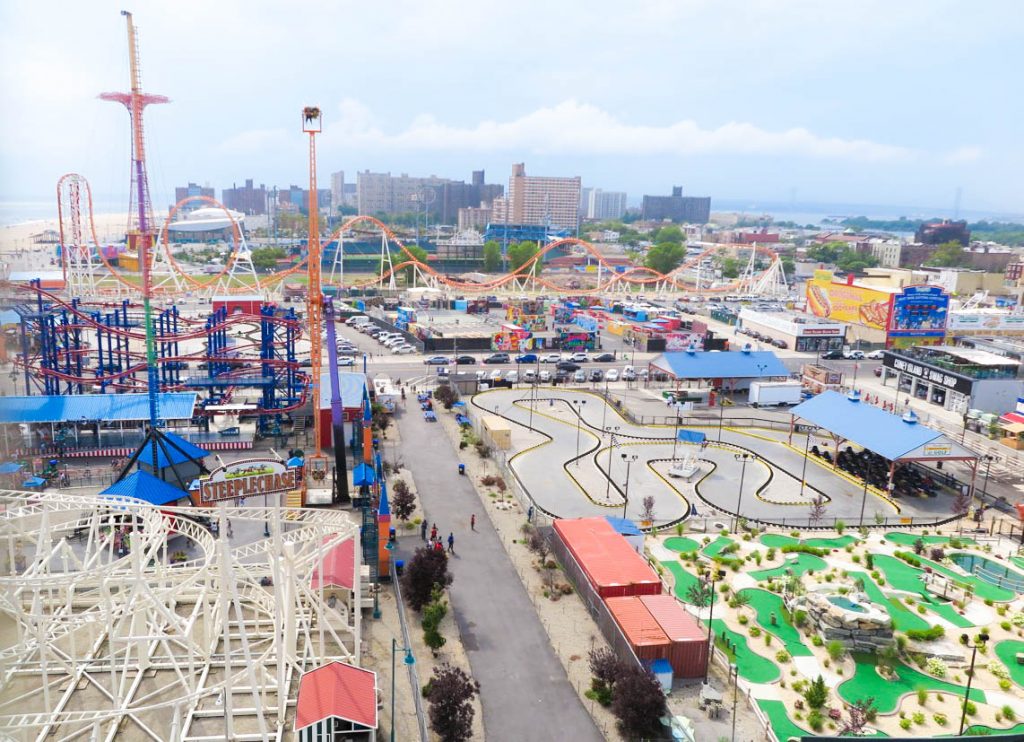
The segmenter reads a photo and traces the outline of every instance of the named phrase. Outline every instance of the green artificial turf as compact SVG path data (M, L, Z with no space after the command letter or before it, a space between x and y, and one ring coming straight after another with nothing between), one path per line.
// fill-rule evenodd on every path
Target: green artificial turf
M821 571L827 568L826 561L816 556L799 552L793 558L788 558L784 564L774 568L750 572L751 577L759 581L777 578L783 578L788 576L787 570L792 570L793 575L799 575L811 571Z
M1013 681L1019 686L1024 687L1024 666L1017 663L1015 654L1024 653L1024 641L1012 640L1006 640L997 643L994 648L995 654L999 659L1007 668Z
M779 534L763 534L759 539L762 544L768 547L779 548L798 544L802 544L816 548L840 549L857 542L858 538L851 535L846 535L833 538L812 538L801 540L790 536Z
M750 598L749 606L755 611L757 622L761 628L777 637L784 644L787 651L793 656L813 656L812 652L803 642L799 632L786 618L788 612L784 609L783 600L779 595L765 590L754 588L746 588L739 593ZM772 625L771 616L774 612L776 619L776 624Z
M881 589L867 573L859 572L849 572L850 578L854 580L862 579L864 586L864 591L872 602L888 612L897 630L904 631L913 629L924 630L930 629L930 624L923 618L898 601L894 601L887 598Z
M689 598L688 593L690 586L699 583L699 579L677 562L664 561L660 564L670 571L674 578L674 593L676 597L686 603L693 604ZM714 601L718 601L718 595L715 595Z
M701 547L698 541L685 537L671 537L665 541L664 545L667 550L681 553L698 551Z
M735 542L731 538L720 536L703 548L702 553L706 556L713 558L720 555L721 551Z
M712 626L716 637L722 637L723 631L730 644L734 647L735 659L739 675L750 682L760 684L773 682L779 678L781 674L779 667L771 660L758 654L751 649L747 642L753 640L730 629L719 619L713 619ZM771 646L765 649L770 650Z
M837 687L837 694L848 703L853 703L863 698L872 697L879 713L883 714L895 712L903 696L915 692L921 687L928 691L948 693L956 697L963 698L965 687L927 675L899 662L895 668L897 677L892 679L883 678L876 670L877 659L874 655L862 653L853 653L853 658L856 664L854 676ZM970 699L980 703L985 703L986 697L983 689L971 688Z
M912 547L919 538L926 545L947 545L951 539L955 538L964 544L975 544L974 540L970 538L934 535L922 536L913 533L903 532L890 532L885 535L885 540L901 546Z

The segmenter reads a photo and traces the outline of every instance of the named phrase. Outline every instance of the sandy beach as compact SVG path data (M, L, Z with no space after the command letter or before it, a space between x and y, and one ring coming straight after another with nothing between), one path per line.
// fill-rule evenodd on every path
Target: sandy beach
M0 227L0 252L11 253L20 250L51 250L54 245L42 244L33 244L31 237L46 230L59 230L58 218L32 220ZM97 239L104 244L122 241L127 223L127 213L95 214L93 220ZM92 236L88 232L88 221L83 226L86 230L85 238L91 240Z

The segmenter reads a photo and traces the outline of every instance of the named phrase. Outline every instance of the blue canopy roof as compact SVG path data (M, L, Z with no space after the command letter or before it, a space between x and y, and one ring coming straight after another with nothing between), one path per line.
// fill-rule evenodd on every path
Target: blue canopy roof
M371 485L376 481L376 476L372 467L364 462L362 462L353 469L353 483L356 486Z
M23 468L22 464L14 462L7 462L0 465L0 474L11 474L19 472Z
M624 536L631 536L642 535L642 533L635 523L629 519L612 516L605 516L606 520L616 532Z
M771 351L750 351L728 352L706 351L665 352L651 363L678 379L704 379L761 378L783 376L787 377L791 374L784 364Z
M919 423L909 423L899 416L860 401L853 401L845 395L834 391L826 391L794 407L791 411L794 416L815 424L890 460L898 459L926 444L943 437L942 434Z
M186 492L165 482L146 472L139 470L115 483L100 493L104 496L116 496L136 498L157 506L173 503L187 496Z
M121 394L93 394L53 396L17 396L0 398L0 423L51 423L89 421L127 422L149 420L149 396L144 393ZM158 401L161 418L167 420L179 420L192 418L197 395L193 392L159 393Z
M170 432L162 432L165 441L156 443L157 461L155 468L164 468L168 466L184 463L185 461L201 459L210 454L203 449L191 443L182 437ZM138 458L138 462L153 467L153 445L147 441Z
M677 435L677 439L682 442L698 444L704 442L706 438L705 434L702 432L684 429L679 429Z
M44 485L47 481L45 479L38 477L34 476L24 481L22 486L27 487L36 487Z

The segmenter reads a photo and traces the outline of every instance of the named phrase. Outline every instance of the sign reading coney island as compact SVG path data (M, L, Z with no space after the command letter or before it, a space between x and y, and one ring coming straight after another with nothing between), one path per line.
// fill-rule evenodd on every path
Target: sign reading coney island
M252 496L280 494L301 488L301 469L289 468L282 462L272 459L251 458L233 462L214 470L207 478L200 480L200 503L209 503Z
M891 296L889 292L834 281L830 271L816 271L813 278L806 283L806 296L808 310L816 316L869 327L881 330L888 330L891 302Z

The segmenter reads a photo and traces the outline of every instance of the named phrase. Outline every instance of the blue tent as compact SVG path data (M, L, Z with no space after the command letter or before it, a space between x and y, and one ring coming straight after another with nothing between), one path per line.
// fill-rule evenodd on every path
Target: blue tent
M197 461L207 456L208 452L174 433L170 432L162 432L163 441L158 441L155 446L157 454L157 465L153 466L153 444L147 443L143 448L138 457L138 463L160 469L190 461Z
M703 432L681 429L677 433L677 440L681 442L698 444L704 442L706 438L705 434Z
M110 496L131 497L158 506L174 503L180 499L187 496L186 492L159 479L144 471L137 471L115 483L99 494L103 496Z
M42 478L33 476L23 482L22 486L27 488L40 487L46 484L46 480Z
M0 474L11 474L19 472L23 468L23 464L12 462L8 462L6 463L0 464Z

